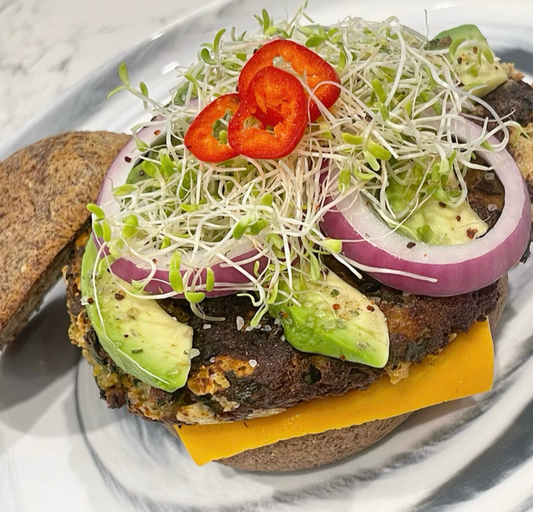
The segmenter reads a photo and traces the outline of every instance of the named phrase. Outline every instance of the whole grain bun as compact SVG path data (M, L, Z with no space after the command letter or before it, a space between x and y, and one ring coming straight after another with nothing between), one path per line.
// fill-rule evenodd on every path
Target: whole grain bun
M42 140L17 152L0 164L0 262L0 348L15 338L27 322L31 313L40 303L45 293L58 279L62 268L67 262L76 236L87 223L90 216L85 205L96 200L105 173L118 152L129 140L128 136L105 132L72 132Z
M399 416L338 429L330 430L316 434L312 434L280 441L266 446L248 450L227 458L223 458L216 461L228 466L247 471L285 471L309 469L321 466L347 458L376 443L398 426L409 417L410 413ZM167 426L168 430L174 435L179 438L174 426Z
M308 469L335 462L349 457L379 441L406 420L411 413L390 418L323 432L280 441L266 446L245 451L230 457L217 460L217 462L242 470L251 471L282 471ZM501 318L506 301L508 280L506 276L498 282L499 299L496 306L488 318L493 330ZM168 430L177 436L176 431L171 425Z

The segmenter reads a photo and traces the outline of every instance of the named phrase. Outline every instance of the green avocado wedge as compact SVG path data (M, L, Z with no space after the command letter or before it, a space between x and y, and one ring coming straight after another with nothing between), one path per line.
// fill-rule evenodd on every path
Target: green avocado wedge
M387 363L389 355L389 336L386 320L383 314L374 303L331 271L327 275L325 284L307 284L305 288L294 293L295 299L279 305L271 305L270 313L279 318L283 326L285 339L297 349L303 352L315 353L380 368Z
M465 88L481 98L509 79L507 74L495 58L494 54L487 41L477 26L468 24L456 27L439 33L434 40L441 42L447 42L449 47L449 57L459 77Z
M89 318L101 344L113 360L122 370L145 383L168 392L172 392L184 386L189 372L192 347L193 329L185 324L179 322L163 310L154 299L137 297L127 294L134 289L126 282L121 280L109 272L104 260L96 264L98 255L96 246L91 236L82 261L81 289L83 296L87 302L86 307ZM98 270L93 278L95 266Z

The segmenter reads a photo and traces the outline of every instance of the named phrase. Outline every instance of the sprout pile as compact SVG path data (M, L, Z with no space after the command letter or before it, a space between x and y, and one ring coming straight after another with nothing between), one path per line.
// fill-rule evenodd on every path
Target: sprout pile
M198 54L198 62L186 69L177 68L180 78L169 104L162 104L150 98L146 85L131 86L125 66L119 70L123 84L111 93L126 89L142 100L153 121L133 127L134 136L146 126L158 126L162 134L150 148L136 138L143 155L133 166L127 182L114 188L114 196L119 205L111 216L93 208L95 232L105 240L112 257L133 256L155 270L154 261L165 260L170 268L170 284L175 292L184 294L199 315L203 315L200 301L212 290L247 293L258 310L250 325L256 326L271 304L285 302L292 294L295 282L321 281L324 277L324 255L332 255L357 275L362 268L342 255L342 240L329 239L321 232L320 223L325 213L343 200L363 194L375 211L393 230L402 229L403 223L427 201L437 200L453 207L462 204L468 196L464 176L468 169L490 170L477 155L504 149L509 140L508 121L501 120L488 104L477 96L476 83L463 87L447 48L434 44L393 17L379 23L351 17L327 28L313 23L301 10L291 19L275 24L266 11L258 19L261 28L257 34L219 31L212 44L205 44ZM235 91L240 71L258 47L273 38L288 38L312 49L338 71L342 95L331 110L322 109L322 118L310 124L296 150L280 160L256 160L240 156L217 165L198 161L184 146L183 139L191 120L214 98ZM480 136L458 140L454 135L461 124L468 135L466 119L480 104L494 117L489 127L486 120ZM243 273L243 283L229 288L223 283L215 283L211 267L221 261ZM230 256L239 244L253 249L254 272L247 271ZM228 119L223 119L212 128L219 140L226 142ZM487 139L498 132L501 143L495 147L489 145ZM480 59L495 59L488 47L480 53ZM201 291L199 285L201 272L208 275ZM423 239L423 233L410 232L412 239ZM289 63L274 63L292 73ZM138 282L135 287L141 293L144 283ZM163 298L172 294L159 294L152 297ZM315 98L312 90L306 89L310 97ZM187 264L187 273L179 272Z

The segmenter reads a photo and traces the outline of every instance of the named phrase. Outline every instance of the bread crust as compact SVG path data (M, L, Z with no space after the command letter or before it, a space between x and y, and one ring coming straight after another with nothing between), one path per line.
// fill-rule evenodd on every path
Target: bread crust
M89 214L85 205L96 200L104 176L119 150L128 142L129 136L105 132L71 132L41 140L19 151L0 163L0 246L0 317L0 348L14 339L26 324L31 313L40 303L45 293L59 278L62 266L66 264L72 246L78 233L87 225Z

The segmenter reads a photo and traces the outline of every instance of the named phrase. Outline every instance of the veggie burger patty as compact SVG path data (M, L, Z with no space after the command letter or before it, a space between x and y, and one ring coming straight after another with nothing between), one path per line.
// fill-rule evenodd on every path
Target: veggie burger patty
M401 378L410 363L418 363L426 356L442 349L459 331L466 332L475 321L485 319L498 303L502 290L502 280L478 291L453 297L433 297L408 295L386 286L367 276L360 280L353 277L333 260L327 261L331 268L353 286L372 298L387 318L390 338L390 358L385 370L321 355L300 352L284 340L282 325L270 315L265 315L259 328L247 330L247 323L255 313L248 298L234 295L208 299L203 303L206 314L225 317L225 321L208 323L192 313L188 301L181 299L168 299L160 302L164 309L179 320L186 322L194 329L193 347L200 352L193 360L186 387L171 394L141 382L122 371L102 348L87 316L79 286L81 260L87 235L83 235L65 274L68 285L68 307L72 318L71 339L83 349L83 354L93 367L95 379L109 407L118 408L126 405L130 412L167 424L194 423L245 419L276 413L310 399L343 394L352 389L364 390L387 370L393 378Z

